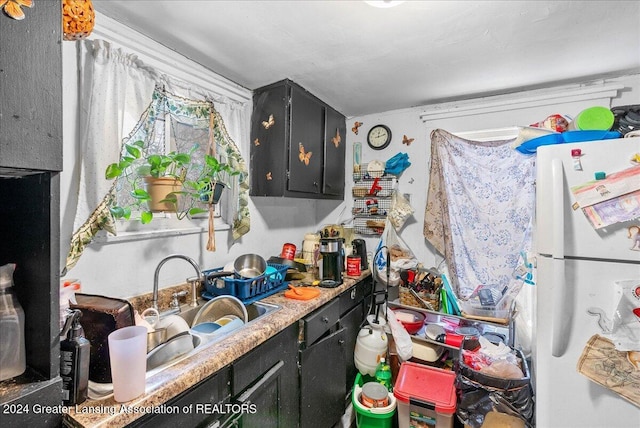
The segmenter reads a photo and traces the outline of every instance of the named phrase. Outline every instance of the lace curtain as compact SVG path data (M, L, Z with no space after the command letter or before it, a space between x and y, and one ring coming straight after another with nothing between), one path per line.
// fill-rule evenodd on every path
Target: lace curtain
M250 113L244 104L190 85L161 73L147 66L134 55L126 53L102 40L78 41L80 82L80 137L78 178L78 200L70 249L63 275L76 264L86 246L100 229L116 235L116 227L108 208L117 196L117 182L107 181L104 176L106 166L119 160L123 142L130 138L137 138L157 127L152 123L172 110L169 116L182 138L193 138L195 133L206 140L202 146L206 149L210 133L214 138L217 152L242 172L229 191L222 209L222 216L233 223L233 241L249 231L248 192L248 173L243 159L231 135L239 139L247 138L245 129ZM186 94L201 99L190 99L175 95L174 93ZM232 124L229 130L225 124Z

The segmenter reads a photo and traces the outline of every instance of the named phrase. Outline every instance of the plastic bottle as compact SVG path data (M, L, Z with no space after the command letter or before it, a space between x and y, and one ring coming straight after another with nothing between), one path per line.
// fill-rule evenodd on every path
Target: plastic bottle
M16 265L12 263L0 266L0 381L8 379L22 374L26 369L25 344L24 333L25 319L24 312L18 300L13 287L13 275Z
M390 365L386 362L385 358L381 358L375 373L376 381L386 387L389 392L393 391L392 378L392 374Z
M82 313L78 310L73 310L71 314L67 319L60 336L67 336L60 344L60 350L61 354L60 363L60 372L62 380L63 398L63 404L67 406L83 403L87 398L88 394L89 362L90 360L90 342L83 335L83 330L79 322Z

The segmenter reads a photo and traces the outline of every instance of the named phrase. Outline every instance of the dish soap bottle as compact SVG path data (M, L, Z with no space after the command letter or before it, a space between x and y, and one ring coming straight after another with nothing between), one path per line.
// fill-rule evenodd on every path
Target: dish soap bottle
M26 370L25 343L24 335L25 317L24 312L18 300L13 287L13 275L16 265L12 263L0 266L0 381L8 379L22 374Z
M90 358L90 342L83 335L83 330L79 322L82 312L78 310L73 310L71 314L67 319L60 336L67 336L60 344L60 350L61 354L60 363L60 371L62 380L63 398L63 405L68 406L82 403L87 399L88 393L89 364Z

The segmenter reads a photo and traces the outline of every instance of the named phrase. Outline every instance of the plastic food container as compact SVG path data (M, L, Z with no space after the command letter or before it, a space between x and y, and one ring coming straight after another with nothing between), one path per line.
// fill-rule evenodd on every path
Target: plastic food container
M609 108L599 106L595 106L583 110L578 114L572 124L576 130L602 130L606 131L610 130L614 122L614 115Z
M434 426L438 428L451 428L453 425L457 402L455 384L455 373L431 367L410 362L403 362L400 368L393 393L397 400L398 414L398 428L407 428L414 426Z
M420 330L423 325L425 320L425 316L423 313L415 311L402 309L392 309L398 320L404 327L410 335L416 334Z
M366 406L361 402L362 390L364 384L375 380L375 378L358 373L354 385L351 397L353 406L356 413L356 424L358 428L392 428L395 414L397 401L393 394L388 394L389 405L382 407L377 407L371 408Z

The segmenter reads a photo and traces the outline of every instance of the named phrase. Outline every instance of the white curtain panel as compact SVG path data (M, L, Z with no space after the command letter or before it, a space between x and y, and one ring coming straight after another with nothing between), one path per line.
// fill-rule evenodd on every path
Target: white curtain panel
M74 231L84 223L108 192L114 182L106 180L104 174L107 166L119 159L122 140L133 128L149 104L154 87L159 78L157 72L146 66L134 55L115 48L103 40L87 40L77 43L79 59L80 87L80 109L79 176L78 202L74 223Z

